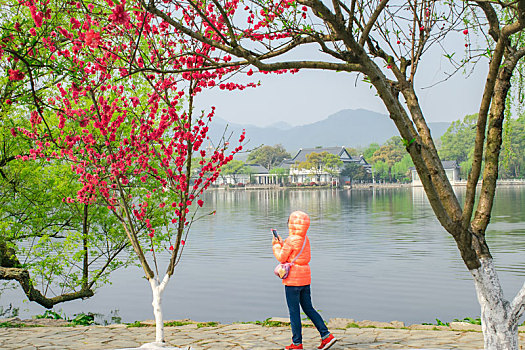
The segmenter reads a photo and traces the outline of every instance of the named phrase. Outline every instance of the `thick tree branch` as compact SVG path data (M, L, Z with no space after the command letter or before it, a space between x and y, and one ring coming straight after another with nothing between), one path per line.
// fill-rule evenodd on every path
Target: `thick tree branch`
M476 133L471 172L468 175L466 192L462 218L462 224L464 228L468 227L471 219L474 206L477 184L481 171L482 160L485 137L486 125L489 108L491 103L497 76L507 42L506 38L500 36L498 41L491 61L489 65L489 70L478 114L478 119L476 129Z
M440 200L443 204L448 216L452 222L458 221L461 217L461 208L444 170L438 154L429 128L424 118L415 93L411 85L401 89L407 103L411 115L420 136L424 149L423 156L427 158L426 164L433 179L433 183L439 195ZM444 228L450 231L455 225Z
M478 115L478 120L471 173L468 176L462 224L466 228L469 224L472 217L477 183L481 172L482 160L488 110L492 108L495 114L493 135L491 150L497 153L498 160L501 142L497 145L499 121L503 121L504 102L510 85L510 79L516 63L523 55L518 52L515 56L508 58L502 68L500 66L504 56L513 50L510 46L509 36L525 28L525 1L519 1L517 13L518 20L508 25L504 26L499 34L495 49L490 64L484 91ZM490 216L491 205L483 209L481 200L477 207L480 214L476 214L476 223L473 227L474 232L483 235ZM494 9L487 3L479 2L489 21L492 31L496 31L494 26L498 24ZM486 193L481 195L487 199L482 202L494 199L489 183L484 181ZM498 80L500 84L496 92L495 87ZM494 169L494 165L486 167L485 174L490 167ZM497 178L497 164L495 169ZM494 183L494 189L496 179L493 179Z
M359 40L359 45L364 46L368 39L370 31L371 31L381 13L387 5L388 4L388 0L384 0L379 2L379 4L371 15L367 23L363 29L361 36Z
M12 268L0 267L0 280L16 280L20 285L24 291L24 292L30 301L34 301L48 309L52 308L56 304L68 301L92 297L95 293L90 289L82 289L77 292L67 293L51 298L44 297L41 292L34 288L28 270L21 268Z
M4 167L8 163L17 159L16 156L8 156L10 157L5 157L1 159L0 160L0 167Z
M373 61L369 60L367 67L370 66L373 73L369 73L368 76L371 82L376 88L380 97L390 113L390 117L394 122L402 138L410 142L407 148L415 165L428 197L431 205L437 217L443 226L450 232L454 232L455 225L446 211L433 181L432 172L423 155L426 151L420 137L415 129L413 124L403 108L398 98L395 97L390 87L386 82L387 80Z
M344 21L339 21L336 15L332 13L328 7L320 0L298 0L298 3L310 7L316 15L328 25L330 26L336 37L343 41L343 42L349 50L357 45L353 37L351 32L348 32Z
M489 30L488 32L495 42L499 41L500 31L500 23L497 14L492 5L484 1L478 1L480 0L474 2L481 8L485 15L488 21L489 25Z
M510 59L506 59L500 69L495 85L492 99L487 136L487 142L484 160L485 164L483 175L483 180L476 212L472 224L474 232L479 236L484 236L486 228L490 220L490 214L492 210L496 188L496 183L498 175L499 159L501 148L507 95L511 86L510 82L514 70L519 60L524 56L514 55ZM519 53L525 52L524 50L520 50Z
M524 311L525 311L525 282L522 287L510 304L510 312L511 318L517 322L521 317L522 316Z
M334 8L337 20L341 22L344 21L344 20L341 9L341 2L338 0L332 0L332 5Z

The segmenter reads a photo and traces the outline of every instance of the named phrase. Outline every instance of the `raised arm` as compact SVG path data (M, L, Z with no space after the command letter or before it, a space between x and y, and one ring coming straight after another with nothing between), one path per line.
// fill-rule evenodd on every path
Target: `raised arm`
M287 238L284 242L284 244L283 244L275 239L273 240L272 245L274 255L277 259L279 262L283 263L287 261L289 257L293 250L293 248L291 244L290 243L290 238Z

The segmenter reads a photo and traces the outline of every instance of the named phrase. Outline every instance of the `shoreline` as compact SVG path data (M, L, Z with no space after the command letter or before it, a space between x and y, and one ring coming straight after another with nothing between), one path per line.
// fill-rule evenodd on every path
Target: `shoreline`
M247 191L254 190L273 190L277 191L288 190L322 190L320 189L345 190L383 189L394 188L414 188L423 189L423 187L419 185L412 185L412 183L364 183L360 184L346 185L336 187L328 185L308 186L291 186L269 185L255 185L233 186L223 186L219 185L215 187L210 187L211 190L226 191L234 190L235 191L243 190ZM497 184L497 188L520 187L525 186L525 180L498 180ZM464 181L459 181L451 184L453 188L465 188L468 182ZM482 182L478 182L477 187L481 186Z
M331 318L327 323L329 329L347 329L351 328L362 329L389 329L412 330L455 331L481 332L481 325L473 323L458 320L447 323L442 322L438 320L438 324L414 324L406 325L405 322L396 320L388 322L379 321L363 320L359 321L351 318ZM155 320L150 320L137 321L130 323L118 323L102 325L98 324L82 325L76 325L64 319L51 319L41 318L21 319L17 317L0 319L0 329L19 328L50 327L61 327L65 328L76 327L139 328L151 328L155 327ZM196 328L196 329L248 324L271 328L288 327L290 323L289 318L277 317L272 317L262 321L241 321L229 323L222 323L213 321L201 322L189 319L169 320L164 320L164 324L165 328L174 327ZM302 321L303 327L313 327L312 322L307 319ZM521 324L518 328L519 333L525 333L525 324Z

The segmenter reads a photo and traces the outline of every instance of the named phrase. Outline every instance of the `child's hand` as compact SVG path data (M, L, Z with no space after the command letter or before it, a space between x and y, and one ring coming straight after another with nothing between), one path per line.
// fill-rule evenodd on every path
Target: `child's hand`
M282 246L282 242L274 237L272 239L272 245L278 244Z

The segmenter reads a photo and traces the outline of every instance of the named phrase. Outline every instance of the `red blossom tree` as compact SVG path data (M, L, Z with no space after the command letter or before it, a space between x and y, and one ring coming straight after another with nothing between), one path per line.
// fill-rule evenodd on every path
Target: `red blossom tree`
M203 205L201 196L218 177L221 170L242 148L244 133L239 137L237 146L230 150L228 139L212 148L207 135L214 112L196 114L193 101L203 89L217 86L231 90L257 86L253 84L221 83L230 74L240 70L236 64L218 68L218 62L228 62L228 57L212 56L215 48L184 36L161 19L130 4L110 0L97 2L56 2L31 0L20 3L20 11L29 11L33 24L29 36L36 39L29 41L26 34L20 41L10 40L1 46L3 60L14 65L9 71L10 82L19 84L12 88L10 95L14 103L29 105L31 128L17 127L11 133L32 140L34 147L22 159L29 161L41 159L68 163L82 185L75 198L67 197L63 201L87 204L104 203L119 220L152 288L156 327L156 343L164 343L161 303L162 293L181 257L192 222L196 219L197 208ZM164 277L159 273L158 254L170 254Z

